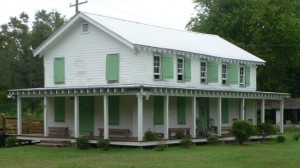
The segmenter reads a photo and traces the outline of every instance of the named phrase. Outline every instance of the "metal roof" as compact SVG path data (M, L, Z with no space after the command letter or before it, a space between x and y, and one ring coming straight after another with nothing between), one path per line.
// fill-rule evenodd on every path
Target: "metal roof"
M182 53L184 55L201 55L214 58L232 60L232 62L238 62L242 61L251 62L257 64L264 64L265 61L242 49L216 35L200 33L178 30L162 27L150 25L119 19L104 16L90 13L82 13L80 12L76 15L53 35L49 38L34 51L34 55L38 55L52 42L61 34L65 31L80 18L86 20L131 48L136 49L151 47L156 49L170 52L178 54Z

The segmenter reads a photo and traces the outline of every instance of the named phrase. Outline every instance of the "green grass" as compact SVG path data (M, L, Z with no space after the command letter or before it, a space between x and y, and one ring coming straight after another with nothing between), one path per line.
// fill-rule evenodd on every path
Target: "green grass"
M58 167L64 168L71 167L126 167L183 167L214 167L218 168L235 167L241 167L245 168L252 167L274 168L279 167L298 167L295 165L300 165L300 141L293 141L292 136L298 133L297 131L291 131L286 133L286 143L277 143L273 141L262 143L251 143L246 145L230 144L223 144L215 146L206 145L202 146L196 146L188 149L182 148L178 146L174 147L170 147L165 151L158 151L150 149L131 148L115 149L104 151L97 149L80 150L71 147L67 148L49 148L30 146L26 146L10 148L0 148L0 167L3 168L26 167L30 168L39 167L47 168Z

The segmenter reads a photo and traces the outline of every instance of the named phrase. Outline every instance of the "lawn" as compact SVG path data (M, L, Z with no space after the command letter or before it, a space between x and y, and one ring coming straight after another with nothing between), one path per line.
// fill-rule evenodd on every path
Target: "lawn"
M234 167L244 167L242 168L255 167L271 168L280 167L298 167L300 164L300 141L293 141L292 136L300 132L292 131L286 133L286 143L278 143L273 141L262 143L251 143L246 145L230 144L223 144L215 146L205 145L196 146L189 149L185 149L178 146L174 147L170 147L165 151L158 151L151 149L130 148L114 149L107 151L102 151L98 149L79 150L71 147L65 148L50 148L31 146L26 146L10 148L0 148L0 167L3 168L10 167L8 168L18 167L27 168L39 167L46 168L59 167L63 168L72 167L128 167L200 167L215 167L219 168Z

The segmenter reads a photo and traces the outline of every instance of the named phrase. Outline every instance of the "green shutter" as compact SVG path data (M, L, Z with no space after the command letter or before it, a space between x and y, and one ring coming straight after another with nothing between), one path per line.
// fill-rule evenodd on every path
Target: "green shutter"
M222 123L228 123L229 121L229 113L228 115L229 111L229 106L228 99L222 99Z
M182 125L186 124L186 118L185 103L185 98L183 97L178 97L177 100L177 123L178 125Z
M245 72L246 78L246 86L250 86L250 66L248 65L244 68L246 68L246 74Z
M218 83L218 63L216 62L207 62L207 77L208 83Z
M57 84L63 84L65 79L65 73L64 58L62 57L58 58L55 58L54 61L54 83Z
M185 58L184 72L185 74L185 81L191 81L191 59Z
M120 97L118 96L109 96L109 103L108 101L109 105L109 125L119 125L120 111Z
M163 79L173 79L174 77L173 72L174 74L173 70L174 72L173 58L172 56L168 56L164 55L163 57L162 55L162 75Z
M119 79L119 54L108 54L106 58L106 79L108 82L112 82L120 80Z
M164 113L163 115L164 108L164 104L163 97L161 96L155 96L153 97L153 101L154 117L154 124L158 124L162 125L164 122Z
M229 74L228 79L229 84L238 84L239 70L239 65L237 64L229 64L228 67Z
M54 100L55 111L54 114L54 121L57 122L65 122L65 98L63 97L55 97Z

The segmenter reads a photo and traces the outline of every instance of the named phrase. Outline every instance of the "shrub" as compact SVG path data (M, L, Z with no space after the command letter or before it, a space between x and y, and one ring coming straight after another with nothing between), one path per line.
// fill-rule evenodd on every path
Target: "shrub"
M185 148L190 148L193 144L194 143L190 140L192 139L185 138L180 141L180 145Z
M207 138L207 143L211 145L215 145L219 143L219 140L217 136L212 135Z
M276 141L279 143L284 143L286 139L283 135L279 135L278 137L277 135Z
M165 141L162 141L158 142L156 149L158 151L165 151L168 147L168 146Z
M17 142L17 141L16 137L8 137L5 139L5 143L6 147L15 147Z
M276 134L277 130L276 132L276 127L271 124L272 123L261 123L257 125L257 127L259 135L264 136L262 137L266 137L273 134Z
M82 150L83 149L88 149L90 146L88 138L84 137L80 137L76 139L76 144L77 148Z
M149 141L153 141L157 140L157 134L154 132L150 130L148 130L147 132L146 130L144 137L145 135L145 138Z
M181 139L185 138L184 132L180 131L176 131L175 138L177 139Z
M242 120L238 120L234 122L232 126L232 132L236 139L240 144L242 144L249 139L252 133L252 124L251 126L250 122Z
M297 134L293 136L293 139L296 141L298 141L300 137L300 134Z
M108 139L99 139L97 143L97 145L100 149L104 150L108 150L110 145L110 140Z

